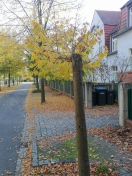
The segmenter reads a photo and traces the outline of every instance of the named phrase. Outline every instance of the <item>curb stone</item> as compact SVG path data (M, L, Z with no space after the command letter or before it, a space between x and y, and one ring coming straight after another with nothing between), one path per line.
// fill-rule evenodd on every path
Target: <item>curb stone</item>
M61 163L69 163L70 162L75 163L76 161L76 159L75 158L71 158L65 159L66 158L62 159L58 159L46 160L40 160L39 162L38 158L37 145L36 141L33 141L32 146L32 160L33 158L32 162L32 166L35 166L33 167L38 166L51 164L63 162Z
M74 158L65 159L61 159L45 160L40 160L39 162L37 149L37 145L36 141L33 141L32 148L32 159L33 157L32 165L34 166L38 166L52 164L61 162L66 163L70 162L75 163L76 161L76 159ZM93 142L97 144L97 145L101 147L102 145L102 148L106 148L111 152L114 150L116 153L115 149L116 151L116 147L115 145L111 145L111 144L107 142L102 139L101 139L97 136L90 135L88 134L91 140L92 138L93 140ZM132 173L130 171L126 170L123 168L117 167L117 170L120 172L121 176L132 176ZM115 154L115 158L116 157L120 160L121 158L122 157L117 154ZM108 161L108 157L110 158L110 156L106 156L105 156ZM90 161L91 164L94 161ZM105 155L110 155L110 153L108 154Z
M26 156L26 150L28 146L28 142L33 140L31 139L33 138L32 135L31 137L28 131L28 127L29 128L31 127L31 124L28 123L28 117L29 119L28 115L25 115L24 129L23 130L22 134L21 143L20 150L19 150L17 162L16 167L15 176L21 176L21 167L22 161ZM33 126L33 123L32 125Z
M123 176L132 176L132 173L128 171L126 171L126 170L122 168L118 168L118 170L121 174Z
M38 166L50 164L62 162L76 162L76 159L69 159L64 160L66 159L59 160L61 159L51 160L41 160L39 161L38 157L37 148L37 144L34 137L29 135L28 129L30 125L30 127L35 124L28 124L28 116L26 116L25 119L25 123L23 132L22 137L22 141L24 141L24 143L28 142L30 140L32 143L32 165L34 166ZM21 165L22 161L25 157L26 151L26 146L21 145L21 146L17 162L16 171L15 176L21 176ZM122 176L132 176L132 173L129 172L122 168L120 168L118 169ZM39 127L40 128L41 121L36 127L36 135L37 139L40 139L40 135L42 139L43 137L40 132L42 129L40 131ZM115 117L114 121L111 121L111 125L118 126L118 123L116 118ZM105 123L102 124L102 126L109 125L108 123L107 125L110 116L107 116L106 120L105 118ZM95 118L94 118L90 120L92 124L98 123L96 122L99 121ZM37 120L37 115L41 116L40 115L34 112L34 113L36 117L35 119ZM102 120L106 117L104 116L100 116L100 119ZM45 117L43 114L40 119L43 117ZM94 127L94 125L90 125L93 127ZM70 115L72 115L71 113ZM34 121L33 123L35 123ZM96 125L95 126L96 128Z
M24 159L26 155L26 148L25 147L21 147L20 150L18 157L17 163L16 167L15 176L21 176L21 169L22 159Z
M37 146L36 141L33 141L32 144L32 165L34 166L38 166L39 163L37 151Z

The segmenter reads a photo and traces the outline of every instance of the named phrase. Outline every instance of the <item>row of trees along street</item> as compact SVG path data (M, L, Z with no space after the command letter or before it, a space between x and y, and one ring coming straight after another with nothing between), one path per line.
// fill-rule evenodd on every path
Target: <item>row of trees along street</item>
M0 60L3 65L5 59L9 64L6 63L7 69L9 74L13 73L17 70L21 70L23 61L25 57L27 60L29 75L31 76L35 76L37 80L36 83L38 83L38 78L41 78L41 103L45 102L44 80L58 79L63 81L73 79L74 87L75 114L76 120L76 132L78 155L79 175L82 176L90 175L90 171L88 154L87 145L87 136L86 129L84 108L83 103L82 80L85 79L85 76L90 73L90 69L100 67L100 62L102 61L103 57L107 55L107 48L104 46L102 53L97 53L95 57L90 57L92 54L92 49L95 44L99 41L102 34L102 30L96 29L92 32L89 31L89 24L83 21L80 15L82 2L72 0L72 1L51 0L49 1L45 0L23 1L15 0L15 5L13 0L0 0L0 9L4 17L5 23L3 20L2 29L6 34L10 35L10 40L5 43L8 47L7 51L5 46L5 52L9 51L8 54L3 56L6 57ZM15 41L13 44L9 46L8 45L9 41ZM38 90L40 85L37 85ZM8 27L8 33L6 32ZM13 50L11 46L14 46Z
M7 75L9 82L8 80L8 85L10 88L10 80L11 76L18 77L20 77L22 74L23 70L25 66L25 61L23 59L23 52L21 44L18 44L15 39L16 38L11 38L10 34L6 33L2 31L0 33L0 74L1 76L6 75Z

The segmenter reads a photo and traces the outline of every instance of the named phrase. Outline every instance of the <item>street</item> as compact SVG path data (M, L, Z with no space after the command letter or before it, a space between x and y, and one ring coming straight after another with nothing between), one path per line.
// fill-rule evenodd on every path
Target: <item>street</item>
M17 88L17 89L9 93L4 95L5 96L0 97L0 175L1 175L5 176L10 174L14 175L15 173L16 166L18 155L19 150L21 145L20 141L21 139L21 135L23 128L25 119L24 118L24 117L26 113L24 107L24 103L28 92L29 86L30 88L31 83L26 83L21 85Z

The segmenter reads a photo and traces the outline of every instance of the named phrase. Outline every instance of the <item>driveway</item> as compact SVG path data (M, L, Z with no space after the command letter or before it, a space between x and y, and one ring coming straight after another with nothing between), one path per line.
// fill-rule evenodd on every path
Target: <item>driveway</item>
M24 107L24 103L27 95L28 94L28 90L31 84L32 83L25 83L21 85L17 88L17 89L1 97L0 98L0 175L1 175L5 176L10 174L15 175L16 164L18 156L18 152L20 148L21 144L20 142L21 138L21 135L24 125L25 118L24 118L26 114Z

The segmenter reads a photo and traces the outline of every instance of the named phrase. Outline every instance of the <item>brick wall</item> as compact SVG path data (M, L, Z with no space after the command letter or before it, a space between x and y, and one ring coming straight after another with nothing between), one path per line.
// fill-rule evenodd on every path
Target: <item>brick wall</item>
M118 73L118 80L122 79L121 80L121 81L126 82L132 82L132 72L128 72L124 73L120 74L122 73Z

